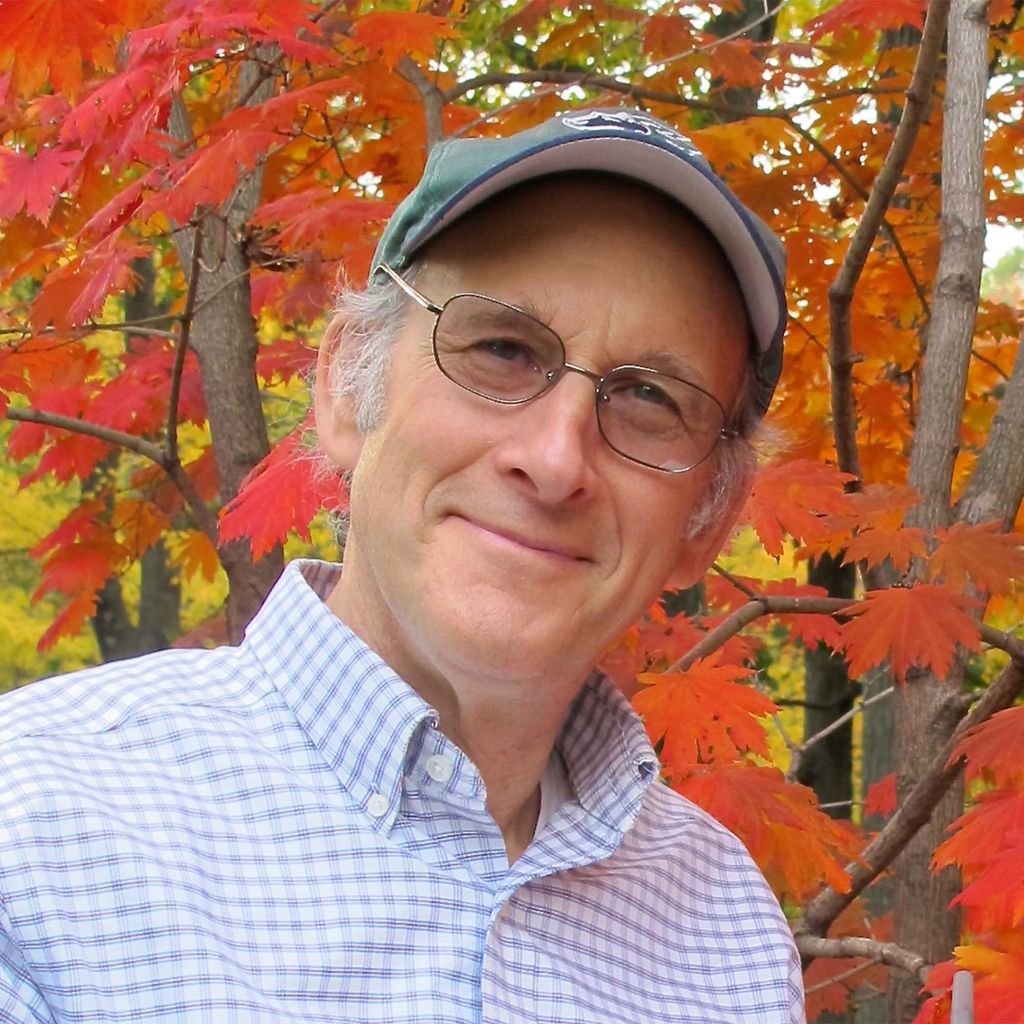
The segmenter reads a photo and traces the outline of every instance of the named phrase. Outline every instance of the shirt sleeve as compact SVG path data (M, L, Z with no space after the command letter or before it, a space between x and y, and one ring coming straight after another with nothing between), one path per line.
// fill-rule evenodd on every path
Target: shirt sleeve
M0 907L0 1020L12 1024L57 1024L42 994L33 981L28 967L18 946L5 927L5 915Z

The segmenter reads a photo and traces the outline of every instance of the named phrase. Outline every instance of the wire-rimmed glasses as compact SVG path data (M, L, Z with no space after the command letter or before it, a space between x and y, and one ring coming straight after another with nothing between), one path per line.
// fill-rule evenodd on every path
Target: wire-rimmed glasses
M618 455L643 466L668 473L682 473L692 469L708 458L720 440L737 436L718 400L699 386L661 371L639 365L620 365L604 376L567 362L563 340L549 327L514 305L477 293L457 293L440 305L427 298L385 263L378 265L408 296L435 316L432 338L433 356L440 371L457 385L478 396L505 405L525 404L550 390L567 370L584 375L594 383L598 430L605 441Z

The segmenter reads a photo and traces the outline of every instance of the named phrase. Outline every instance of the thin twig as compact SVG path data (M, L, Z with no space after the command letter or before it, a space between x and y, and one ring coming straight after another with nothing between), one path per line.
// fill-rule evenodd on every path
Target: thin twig
M200 267L203 232L202 221L196 227L192 251L191 267L188 277L187 291L170 383L166 433L166 466L179 465L178 434L180 393L185 361L188 349L200 277Z
M856 478L850 486L860 489L863 474L859 459L856 436L857 418L853 394L851 310L852 297L922 125L929 110L932 90L941 52L949 9L947 3L932 3L929 7L915 66L902 114L883 166L873 183L866 205L835 280L829 290L831 338L829 357L832 381L831 393L833 426L839 467Z
M786 777L787 781L795 781L804 754L809 749L845 725L867 707L892 695L895 688L891 686L869 697L860 699L847 711L832 721L825 727L804 740L794 753Z
M73 432L94 438L109 444L134 451L163 467L164 452L160 447L143 438L81 419L29 408L20 408L8 407L4 416L10 420L28 422Z
M876 963L883 963L903 970L923 983L932 967L922 956L893 943L883 942L870 938L849 936L837 938L824 938L799 932L796 936L796 945L805 963L818 957L837 958L864 957Z
M826 989L833 985L845 982L877 965L880 961L873 959L869 959L826 980L805 989L804 994L805 999L810 996Z

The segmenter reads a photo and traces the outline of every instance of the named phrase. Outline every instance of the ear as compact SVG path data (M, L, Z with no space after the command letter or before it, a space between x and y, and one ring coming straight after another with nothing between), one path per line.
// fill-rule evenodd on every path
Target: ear
M666 584L669 588L682 590L693 586L701 580L730 537L752 485L754 465L744 466L742 474L721 502L716 515L696 532L691 534L687 531L679 562Z
M335 396L332 392L331 382L336 370L336 362L346 357L340 346L340 323L336 317L325 332L318 352L313 401L318 446L327 458L341 470L351 471L355 466L362 448L364 437L357 427L355 404L351 395Z

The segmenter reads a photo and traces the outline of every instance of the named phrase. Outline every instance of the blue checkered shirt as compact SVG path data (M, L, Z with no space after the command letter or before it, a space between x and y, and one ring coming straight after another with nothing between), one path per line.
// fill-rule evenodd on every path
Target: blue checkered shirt
M0 702L0 1020L7 1022L509 1022L666 1022L775 1024L803 1020L800 964L779 905L740 843L707 815L656 781L656 762L642 725L617 690L598 676L585 686L568 716L557 747L574 791L511 867L476 767L436 728L436 713L322 604L338 575L335 566L306 561L289 566L237 648L169 651L31 685Z

